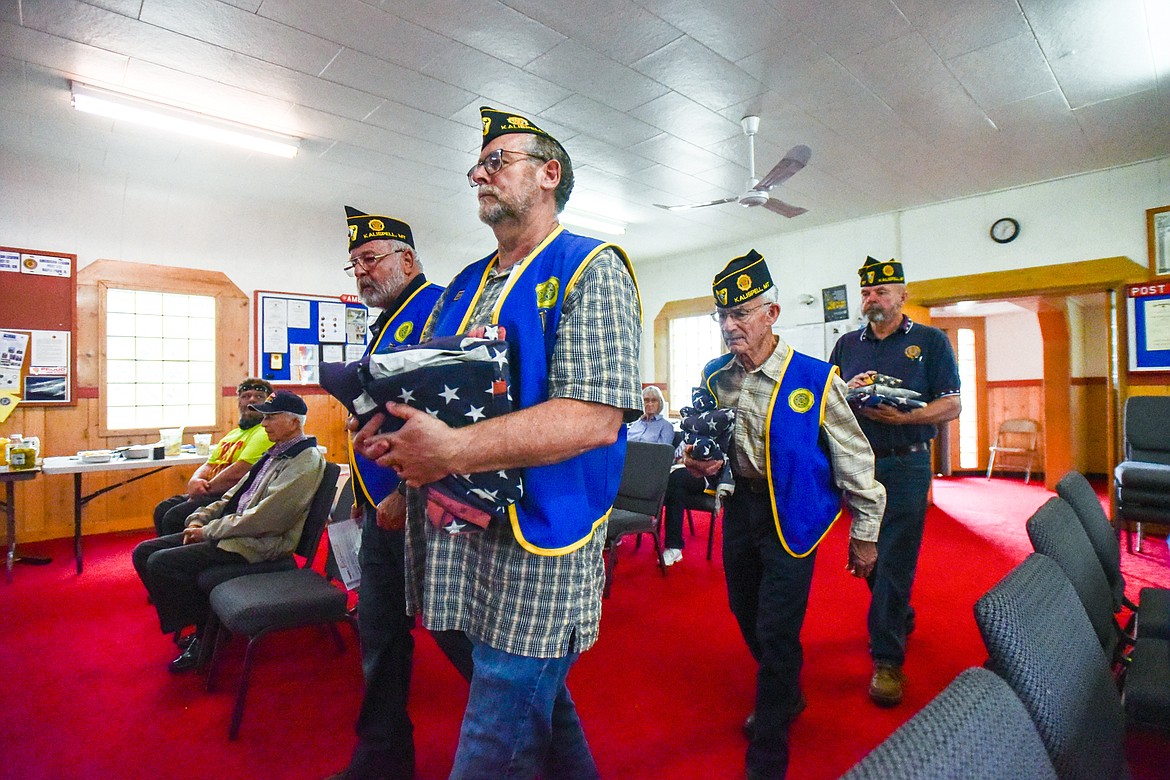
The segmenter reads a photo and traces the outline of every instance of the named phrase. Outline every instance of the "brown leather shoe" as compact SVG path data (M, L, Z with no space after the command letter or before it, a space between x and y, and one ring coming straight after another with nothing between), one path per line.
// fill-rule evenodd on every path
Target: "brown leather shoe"
M875 661L874 670L870 683L868 693L872 701L879 706L886 707L894 707L902 702L905 683L905 676L902 671L901 666L880 661Z

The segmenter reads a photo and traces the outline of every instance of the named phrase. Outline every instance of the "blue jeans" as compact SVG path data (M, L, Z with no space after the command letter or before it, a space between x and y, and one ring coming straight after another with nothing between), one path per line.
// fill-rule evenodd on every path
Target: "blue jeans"
M473 640L474 675L450 778L492 780L541 777L559 780L596 779L599 775L566 684L567 675L578 654L546 659L515 655Z
M877 459L875 463L875 477L887 490L887 503L878 539L878 560L874 571L867 580L872 592L868 621L871 654L874 660L901 665L905 660L906 626L911 613L910 599L924 528L928 493L931 481L931 454L929 450L902 456L893 456Z

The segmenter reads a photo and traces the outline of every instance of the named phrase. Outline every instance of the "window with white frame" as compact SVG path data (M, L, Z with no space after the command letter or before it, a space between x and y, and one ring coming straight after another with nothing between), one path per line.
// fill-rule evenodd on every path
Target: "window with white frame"
M105 370L106 428L110 430L150 429L184 426L189 427L212 426L216 425L216 298L209 296L112 288L106 288Z
M719 327L707 313L693 316L677 317L669 319L669 386L671 393L671 404L675 411L691 403L691 389L699 383L703 366L723 352L723 343Z

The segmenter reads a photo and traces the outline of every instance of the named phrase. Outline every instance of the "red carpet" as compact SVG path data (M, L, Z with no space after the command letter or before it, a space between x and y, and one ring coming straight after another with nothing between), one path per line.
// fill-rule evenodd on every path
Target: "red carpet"
M207 772L226 778L320 778L340 769L348 757L361 682L355 643L343 627L350 648L340 657L327 636L311 629L270 637L261 647L239 742L228 743L226 733L243 646L232 644L215 694L205 693L200 676L170 676L164 666L176 652L158 627L129 563L129 551L144 534L113 534L86 538L86 572L74 575L68 540L29 545L27 551L56 557L49 567L17 566L15 583L0 585L0 776L15 778L153 778ZM604 778L740 778L745 744L739 726L752 705L754 678L749 656L728 611L720 561L704 561L706 517L697 518L700 534L690 542L683 561L661 577L645 544L639 552L624 544L612 597L605 604L601 640L575 667L570 684ZM845 573L845 527L835 528L820 553L806 627L804 686L809 706L793 727L790 778L836 778L947 684L959 671L986 659L971 613L972 602L1030 550L1022 522L1050 493L1007 480L952 479L937 482L916 589L918 628L910 641L906 702L892 711L875 708L864 695L869 673L865 630L866 588ZM412 703L420 778L443 778L449 770L467 689L423 631L419 631ZM1170 739L1148 734L1131 737L1128 747L1135 779L1165 777ZM1152 539L1144 556L1126 556L1127 576L1135 596L1138 581L1170 586L1166 546Z

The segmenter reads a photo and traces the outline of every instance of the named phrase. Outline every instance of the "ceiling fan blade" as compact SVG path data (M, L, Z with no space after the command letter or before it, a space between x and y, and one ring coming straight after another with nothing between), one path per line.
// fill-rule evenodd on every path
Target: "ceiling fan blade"
M807 209L789 204L776 198L771 198L764 204L764 208L789 218L793 218L807 212Z
M726 198L698 204L684 204L674 205L652 204L655 206L662 209L670 211L678 211L704 207L718 205L735 202L738 200L738 196L732 196Z
M811 150L807 146L799 145L792 148L780 162L775 166L757 183L753 189L766 192L795 174L805 167L811 157Z

